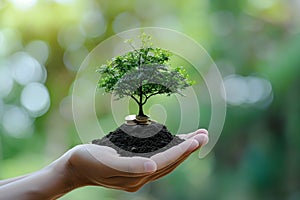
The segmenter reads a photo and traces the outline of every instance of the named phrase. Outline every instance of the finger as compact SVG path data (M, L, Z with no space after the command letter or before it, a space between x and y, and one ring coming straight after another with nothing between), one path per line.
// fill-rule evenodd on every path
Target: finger
M120 172L115 175L128 175L128 173L150 173L156 171L157 167L156 163L152 160L148 158L140 157L121 157L113 156L107 157L109 156L104 156L99 159L104 165L105 165L118 171Z
M185 134L177 134L177 136L183 139L188 139L196 135L196 131L191 133Z
M107 185L113 185L122 187L127 188L136 188L140 187L146 183L147 183L147 179L146 178L150 176L148 175L144 175L146 176L138 177L131 177L117 176L111 177L103 181L104 184Z
M173 163L169 165L164 168L159 169L155 174L151 174L148 178L147 176L148 182L151 181L155 180L173 171L178 166L187 159L190 155L191 154L201 148L201 142L202 144L205 143L200 140L200 145L194 149L195 150L185 152L182 156ZM208 139L205 135L205 139L203 140ZM199 141L198 137L197 140ZM202 135L201 137L203 137Z
M144 173L151 173L155 171L156 171L157 167L156 163L152 160L148 158L142 157L120 157L119 154L103 154L100 156L95 155L97 156L95 158L103 164L110 168L114 169L116 171L110 175L112 176L110 177L117 176L127 176L129 177L135 175L139 176L143 176Z
M191 133L185 134L178 134L177 136L183 139L188 139L192 138L197 135L199 134L203 134L208 135L208 131L205 129L199 129Z
M185 153L184 155L179 158L181 159L179 159L175 162L171 164L166 167L159 170L153 174L150 175L146 177L147 181L148 182L153 181L170 173L174 170L175 170L177 166L178 166L187 159L187 157L192 153Z
M209 135L208 131L205 129L199 129L195 131L197 135L198 134L202 134Z
M141 179L140 182L144 183L143 184L153 181L170 173L174 170L183 162L189 157L191 153L192 153L200 148L200 146L198 146L198 147L191 151L186 152L178 159L173 163L165 167L158 170L154 173L148 175Z
M163 168L177 161L183 154L187 152L191 152L195 149L198 148L199 144L197 140L191 139L190 139L183 142L178 145L171 148L163 152L157 154L151 157L152 160L157 164L157 168L158 170Z
M86 153L90 154L90 158L86 157L84 158L89 160L86 162L97 167L97 164L99 167L105 165L107 169L108 168L113 169L109 171L111 172L110 176L128 175L128 173L133 174L146 173L150 173L156 170L157 168L156 163L152 160L150 158L140 157L120 157L116 152L116 151L111 148L97 145L91 145L93 144L89 145L85 145L84 150ZM85 155L81 155L82 158Z
M193 138L193 139L198 141L200 147L206 145L208 143L209 139L207 135L205 134L197 134L199 135L195 135Z
M157 167L156 163L152 160L148 158L140 157L117 157L114 159L112 159L110 163L119 171L125 172L128 173L145 173L152 172L156 171Z
M101 151L104 152L104 151L108 154L114 155L118 156L119 155L116 150L108 146L97 145L96 147L100 147L99 146L101 147ZM97 144L93 144L91 145L95 145Z

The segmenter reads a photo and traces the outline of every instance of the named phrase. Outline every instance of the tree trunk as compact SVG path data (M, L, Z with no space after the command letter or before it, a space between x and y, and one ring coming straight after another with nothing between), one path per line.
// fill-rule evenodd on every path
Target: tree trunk
M141 104L139 104L139 111L138 116L144 117L145 116L146 116L143 111L143 105Z
M142 85L142 83L139 88L139 111L138 116L144 117L145 115L143 111L143 98L141 97L143 97L142 93L143 95Z

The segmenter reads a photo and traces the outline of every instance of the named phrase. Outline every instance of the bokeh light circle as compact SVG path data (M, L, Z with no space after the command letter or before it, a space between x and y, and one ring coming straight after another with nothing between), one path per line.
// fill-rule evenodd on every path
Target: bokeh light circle
M37 117L41 116L47 112L50 106L50 98L49 93L47 89L43 84L34 82L27 85L23 88L21 95L21 103L25 109L29 112L31 116L36 117Z
M200 150L199 157L201 158L207 155L216 143L222 131L225 120L226 110L226 102L224 98L225 92L222 77L217 67L211 58L202 46L189 37L179 32L168 29L153 27L141 28L133 29L119 33L103 41L91 51L82 64L77 74L73 89L72 98L72 110L76 128L83 143L89 143L92 139L101 138L106 135L105 124L99 124L99 118L106 116L98 116L96 110L96 104L103 109L107 109L112 112L114 122L116 126L122 123L123 115L129 114L128 109L129 100L125 98L119 101L115 101L113 95L107 95L108 100L101 102L96 102L96 97L100 93L97 89L97 83L99 79L99 74L95 73L96 69L102 64L106 63L106 61L116 56L125 54L125 53L133 50L131 46L123 42L128 39L133 39L135 47L139 48L141 44L137 37L143 32L153 37L152 38L153 46L169 50L173 53L185 59L203 79L209 93L210 98L211 112L209 126L204 128L208 129L210 136L209 143ZM194 130L199 128L200 110L198 101L202 98L199 94L200 87L197 85L190 88L186 91L188 94L186 98L178 95L175 97L179 105L181 121L177 133L183 133L186 122ZM171 118L172 114L168 116L167 109L163 106L158 109L165 113L167 118Z
M4 111L1 122L6 133L13 137L18 138L22 138L29 137L33 132L33 120L24 109L16 106L7 106L4 110Z
M47 74L45 68L34 58L25 52L17 52L10 57L10 62L11 66L12 74L16 82L22 85L26 85L32 82L43 82L46 80Z
M9 95L13 88L14 83L13 76L12 78L11 73L8 66L4 64L2 65L1 66L2 62L0 65L0 98L4 98L8 95Z

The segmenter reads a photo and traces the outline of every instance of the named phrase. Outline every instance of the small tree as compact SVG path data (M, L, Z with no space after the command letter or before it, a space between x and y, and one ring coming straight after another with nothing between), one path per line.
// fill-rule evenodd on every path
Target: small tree
M99 67L97 71L102 75L98 83L98 88L104 88L106 93L112 93L121 98L125 96L130 96L138 105L139 111L136 119L147 118L143 111L143 107L150 97L160 94L170 95L174 93L178 93L182 95L181 91L192 84L192 82L188 80L188 75L182 67L178 67L174 69L170 69L170 56L172 55L170 51L159 48L154 48L150 42L151 37L143 33L139 36L142 41L142 47L139 49L134 48L131 41L127 41L133 48L133 50L123 55L115 57L110 60L105 64Z

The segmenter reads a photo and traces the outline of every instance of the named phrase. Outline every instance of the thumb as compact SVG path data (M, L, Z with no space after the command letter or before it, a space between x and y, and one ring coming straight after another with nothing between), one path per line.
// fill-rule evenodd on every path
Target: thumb
M108 159L102 158L101 161L104 164L118 171L130 173L146 173L153 172L157 170L157 166L155 162L152 160L148 158L140 157L122 157L112 156Z

